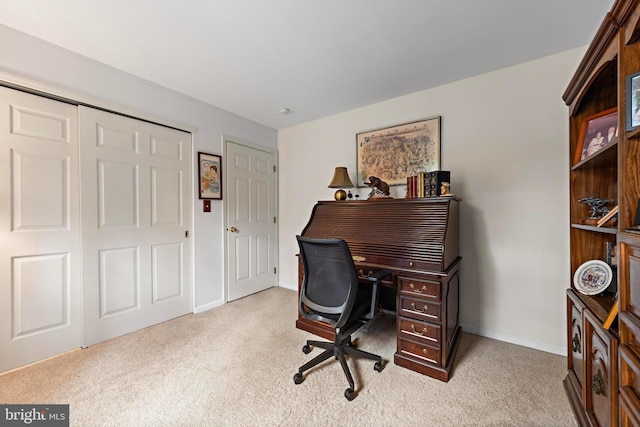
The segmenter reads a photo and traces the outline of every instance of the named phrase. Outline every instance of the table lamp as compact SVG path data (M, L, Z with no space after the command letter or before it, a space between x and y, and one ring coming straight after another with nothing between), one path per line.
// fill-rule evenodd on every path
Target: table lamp
M341 201L346 200L347 194L342 188L353 188L354 186L348 175L346 167L335 167L334 175L328 187L331 188L338 188L334 196L336 201Z

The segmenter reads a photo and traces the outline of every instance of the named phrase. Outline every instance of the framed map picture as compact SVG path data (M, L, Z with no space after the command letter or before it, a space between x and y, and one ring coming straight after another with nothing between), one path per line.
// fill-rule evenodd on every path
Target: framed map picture
M368 187L367 183L370 177L376 177L390 185L406 185L407 177L416 175L420 172L429 172L439 170L441 156L440 125L441 117L437 116L429 119L356 134L357 154L357 187Z

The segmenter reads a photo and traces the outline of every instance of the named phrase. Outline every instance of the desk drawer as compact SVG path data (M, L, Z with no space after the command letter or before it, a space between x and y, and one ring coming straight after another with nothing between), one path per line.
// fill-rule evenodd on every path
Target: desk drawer
M440 349L421 344L411 341L399 338L398 341L398 352L403 355L438 365L440 365L441 355Z
M402 339L411 339L426 345L434 346L440 349L441 326L416 320L399 317L398 320L398 337Z
M382 270L380 267L376 267L364 265L356 265L359 280L366 281L370 284L369 277L370 277ZM386 276L379 282L383 285L390 286L395 288L396 286L395 282L393 278L393 274Z
M441 322L441 307L439 303L409 297L400 295L399 298L399 311L397 315L431 322Z
M427 298L434 299L439 301L441 296L441 285L439 281L429 280L419 280L414 278L400 277L398 280L399 284L398 285L401 292L409 293L422 298Z

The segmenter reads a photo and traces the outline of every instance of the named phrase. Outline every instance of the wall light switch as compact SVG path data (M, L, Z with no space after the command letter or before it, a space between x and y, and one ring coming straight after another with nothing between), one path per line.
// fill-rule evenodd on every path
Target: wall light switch
M209 200L203 200L203 212L211 212L211 201Z

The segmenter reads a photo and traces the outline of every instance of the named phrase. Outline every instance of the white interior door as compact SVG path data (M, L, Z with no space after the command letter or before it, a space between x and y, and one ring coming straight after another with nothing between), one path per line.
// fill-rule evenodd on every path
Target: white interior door
M189 236L192 215L191 166L191 134L86 107L79 107L81 156L83 285L83 345L87 346L192 312L192 246Z
M275 153L241 144L226 138L225 142L226 152L226 176L225 180L227 235L227 300L231 301L277 285L277 217L276 211L277 201L276 190Z
M0 372L50 357L80 346L81 328L80 253L80 236L78 170L77 106L72 105L6 88L0 88L0 166Z

